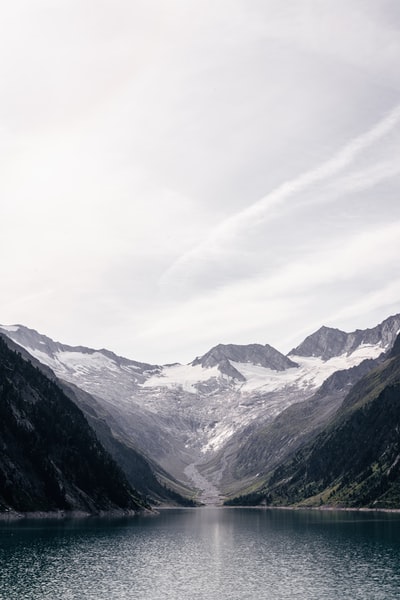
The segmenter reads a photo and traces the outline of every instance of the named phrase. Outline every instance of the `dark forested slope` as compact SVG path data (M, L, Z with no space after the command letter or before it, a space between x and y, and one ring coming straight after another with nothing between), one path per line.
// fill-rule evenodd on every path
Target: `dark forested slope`
M275 469L267 484L260 490L253 494L236 499L233 503L284 505L317 505L324 504L353 507L400 508L400 342L398 338L388 359L357 382L347 396L332 422L310 443L302 447L291 460L285 462Z
M4 339L0 335L0 511L29 511L78 510L93 513L118 509L129 510L141 510L144 503L131 487L115 462L103 448L78 407L69 399L58 385L15 351L10 349Z

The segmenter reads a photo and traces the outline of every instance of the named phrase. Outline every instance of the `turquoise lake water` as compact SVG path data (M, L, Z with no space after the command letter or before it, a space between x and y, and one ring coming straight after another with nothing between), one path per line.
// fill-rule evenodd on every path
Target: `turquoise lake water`
M296 600L389 600L400 598L400 514L345 512L299 511L258 509L203 508L163 510L158 516L105 521L93 519L55 522L33 521L20 523L0 524L0 600L80 599L101 600L127 599L150 600L172 599L187 600L285 599Z

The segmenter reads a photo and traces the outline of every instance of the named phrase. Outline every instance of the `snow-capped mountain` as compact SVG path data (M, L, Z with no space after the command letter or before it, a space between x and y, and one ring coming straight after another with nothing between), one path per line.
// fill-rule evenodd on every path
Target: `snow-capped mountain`
M269 345L253 344L239 346L232 344L219 344L213 348L201 357L197 357L191 364L193 366L201 365L204 369L211 368L216 366L221 373L240 381L246 381L246 378L234 367L232 363L237 363L244 364L248 363L277 371L281 371L298 365Z
M371 329L359 330L349 333L333 328L323 326L316 332L307 337L299 346L291 351L288 355L309 356L316 356L326 360L336 356L353 354L359 347L379 347L386 349L391 346L398 332L398 320L396 316L387 319L382 323Z
M129 360L104 349L96 350L81 346L73 347L62 344L21 325L0 326L0 330L30 353L34 357L51 368L56 376L79 387L94 396L114 422L150 457L179 479L201 481L196 466L209 459L250 426L260 427L270 422L290 406L312 397L324 382L337 371L357 366L367 359L375 359L390 349L400 328L400 315L395 315L373 329L349 333L324 327L307 338L286 356L268 345L219 345L187 365L176 364L160 366Z

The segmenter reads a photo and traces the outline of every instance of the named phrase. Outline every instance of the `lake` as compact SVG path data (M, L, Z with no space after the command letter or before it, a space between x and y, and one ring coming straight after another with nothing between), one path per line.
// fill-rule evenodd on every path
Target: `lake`
M234 600L238 599L305 600L391 600L400 597L400 514L392 513L271 510L267 509L207 508L161 510L159 516L112 520L27 521L18 523L0 523L0 600L85 599L98 600L130 599L147 600Z

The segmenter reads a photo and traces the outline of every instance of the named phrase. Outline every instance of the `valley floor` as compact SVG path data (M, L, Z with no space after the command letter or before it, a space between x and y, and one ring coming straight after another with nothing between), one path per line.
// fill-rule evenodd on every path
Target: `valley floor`
M199 491L197 498L198 501L209 506L215 506L222 505L224 498L217 487L216 487L202 475L199 472L195 463L192 463L185 468L184 473L193 484Z

